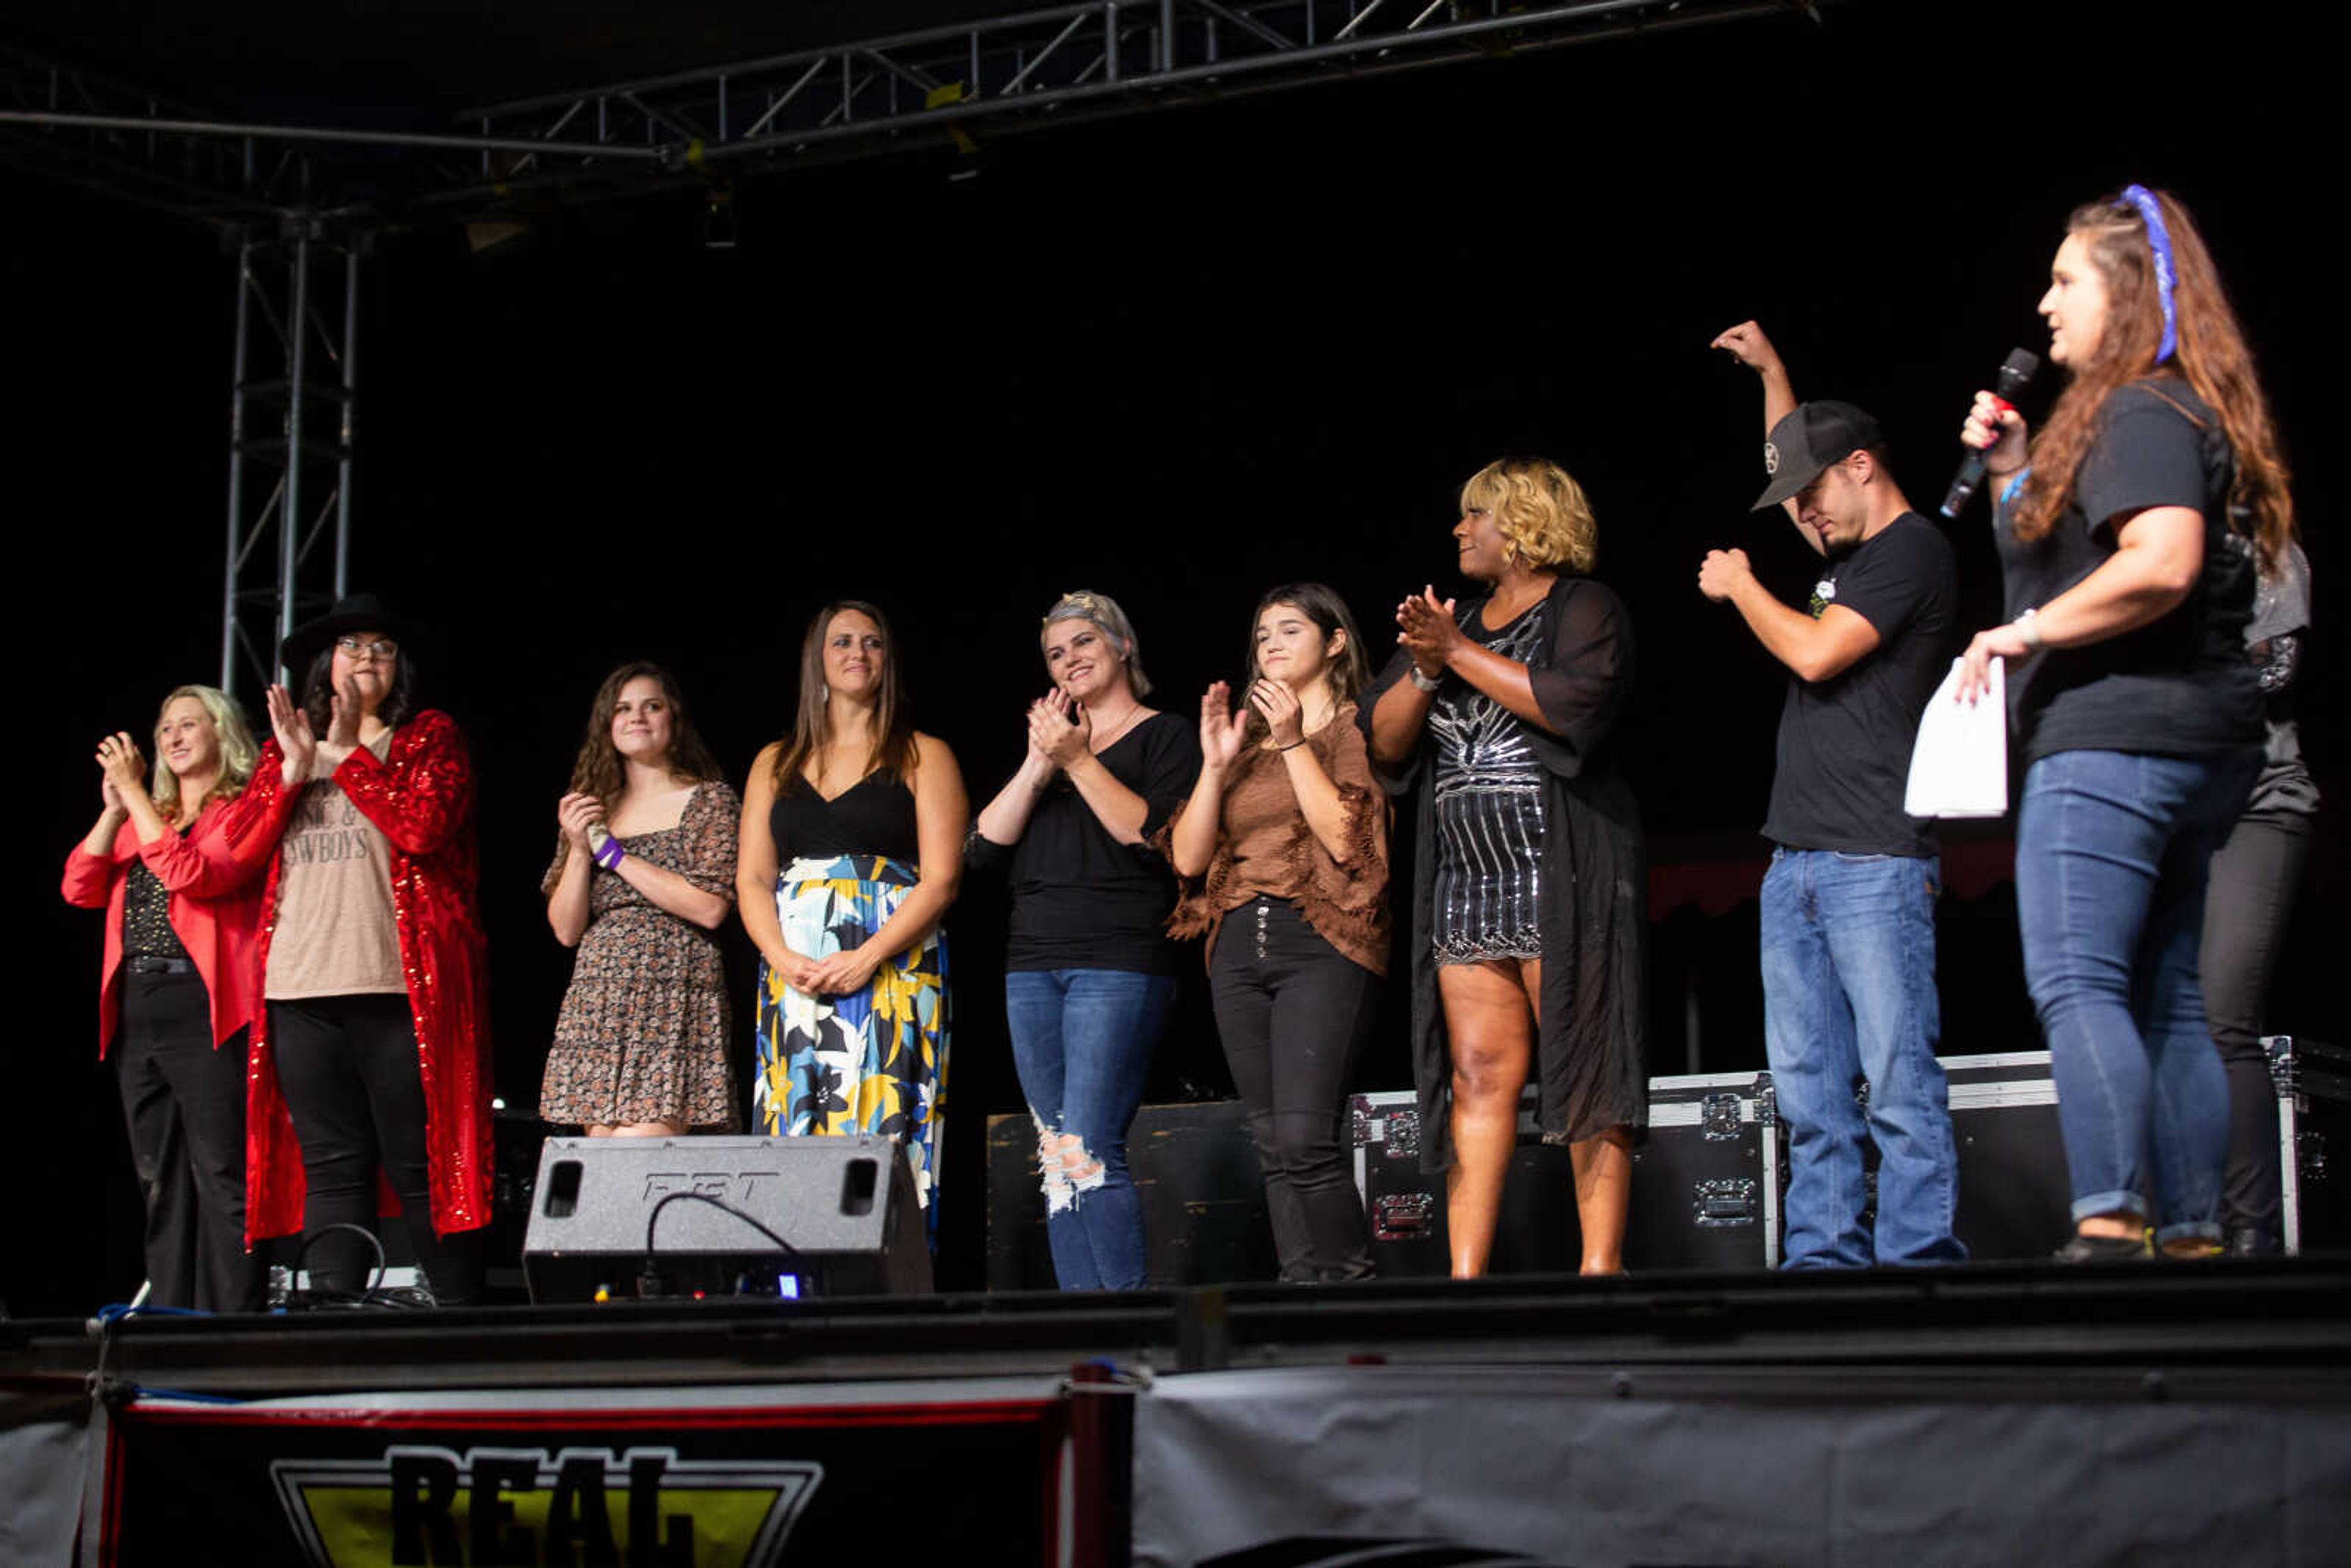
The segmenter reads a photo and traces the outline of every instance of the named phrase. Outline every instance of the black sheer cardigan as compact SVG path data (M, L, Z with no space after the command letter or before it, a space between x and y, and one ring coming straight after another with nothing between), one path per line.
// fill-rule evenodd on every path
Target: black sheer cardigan
M1531 1075L1539 1089L1538 1125L1545 1144L1579 1143L1617 1125L1646 1125L1646 868L1642 828L1633 793L1614 765L1610 736L1634 679L1634 641L1629 615L1615 593L1589 577L1561 576L1544 600L1547 630L1529 666L1532 692L1551 728L1521 724L1547 776L1545 841L1542 846L1541 1004ZM1425 729L1413 758L1400 773L1381 775L1393 794L1417 789L1416 852L1409 916L1412 1051L1420 1122L1423 1170L1443 1172L1453 1161L1449 1124L1451 1068L1429 931L1437 845L1433 800L1434 746ZM1388 688L1406 677L1410 655L1400 650L1360 701L1358 720L1369 737L1372 714ZM1487 602L1481 597L1457 612L1464 626Z

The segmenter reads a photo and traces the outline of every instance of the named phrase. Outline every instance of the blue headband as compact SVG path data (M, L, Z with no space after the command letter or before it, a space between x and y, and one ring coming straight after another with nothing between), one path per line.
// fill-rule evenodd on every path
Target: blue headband
M2134 183L2124 188L2120 200L2135 208L2143 221L2153 256L2163 322L2161 340L2156 359L2158 365L2174 356L2177 342L2174 296L2176 271L2168 235L2157 199L2146 187Z

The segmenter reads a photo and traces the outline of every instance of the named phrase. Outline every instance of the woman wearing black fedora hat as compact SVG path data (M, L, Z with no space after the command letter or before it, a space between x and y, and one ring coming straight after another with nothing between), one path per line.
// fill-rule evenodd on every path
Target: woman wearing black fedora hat
M479 1293L480 1259L459 1238L488 1222L492 1160L484 938L475 897L477 871L471 765L455 721L415 704L414 626L368 595L352 596L287 636L284 658L300 674L300 704L281 685L267 694L273 734L246 797L255 831L273 845L258 957L266 1005L253 1032L248 1124L248 1232L256 1238L303 1231L307 1264L319 1289L356 1293L366 1285L370 1249L354 1229L373 1218L379 1165L400 1200L421 1266L439 1304L463 1303Z

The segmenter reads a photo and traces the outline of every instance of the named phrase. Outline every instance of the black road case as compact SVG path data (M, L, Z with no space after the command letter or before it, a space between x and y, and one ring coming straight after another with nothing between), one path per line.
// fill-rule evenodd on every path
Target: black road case
M2283 1245L2289 1254L2351 1248L2351 1206L2342 1201L2346 1163L2351 1161L2351 1050L2285 1035L2264 1038L2279 1100Z
M1942 1057L1958 1160L1957 1233L1972 1260L2044 1260L2072 1236L2071 1198L2048 1051L2037 1051Z
M1778 1262L1783 1148L1767 1072L1654 1078L1650 1084L1650 1128L1635 1153L1625 1263L1635 1270L1772 1267ZM1357 1179L1372 1228L1374 1257L1383 1274L1401 1276L1445 1274L1447 1254L1442 1177L1420 1170L1420 1121L1411 1090L1353 1096L1353 1130ZM1489 1270L1494 1273L1574 1271L1582 1257L1569 1151L1540 1143L1534 1124L1535 1100L1531 1088L1520 1107L1520 1143L1510 1167Z

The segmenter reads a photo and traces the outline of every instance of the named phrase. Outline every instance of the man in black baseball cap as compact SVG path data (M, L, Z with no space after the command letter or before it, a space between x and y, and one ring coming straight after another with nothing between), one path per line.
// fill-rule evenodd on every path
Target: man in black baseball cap
M1944 1075L1933 1054L1939 1037L1933 908L1940 873L1932 824L1903 811L1908 762L1919 716L1956 650L1957 560L1938 528L1912 509L1893 477L1877 422L1848 402L1796 402L1784 366L1759 326L1748 321L1715 340L1763 380L1768 483L1754 509L1782 507L1824 562L1806 609L1785 605L1758 581L1742 549L1711 550L1698 582L1706 598L1734 606L1762 645L1790 670L1765 833L1776 846L1761 893L1761 960L1768 1052L1780 1113L1792 1134L1783 1260L1791 1268L1955 1262L1967 1255L1953 1233L1957 1176ZM1879 1152L1875 1225L1865 1224L1865 1142Z
M1757 511L1791 501L1828 467L1855 452L1882 449L1885 444L1877 423L1867 413L1850 403L1824 400L1798 405L1771 424L1765 445L1765 467L1771 479L1752 507Z

